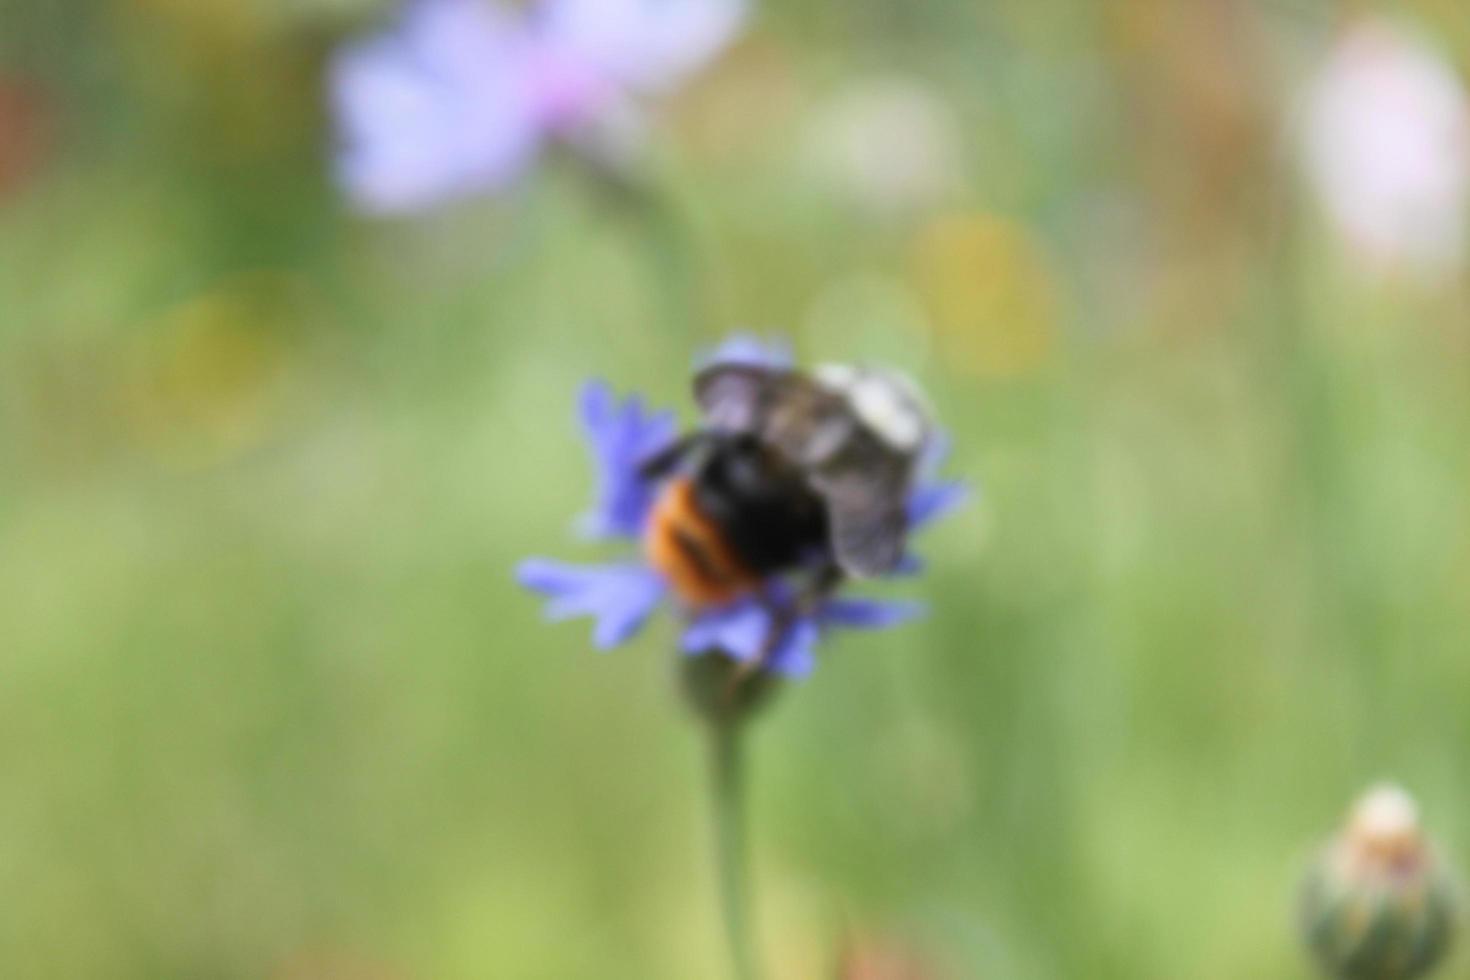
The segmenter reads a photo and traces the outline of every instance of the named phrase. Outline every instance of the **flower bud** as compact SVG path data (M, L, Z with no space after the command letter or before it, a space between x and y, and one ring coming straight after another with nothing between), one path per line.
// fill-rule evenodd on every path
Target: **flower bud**
M1355 805L1342 832L1326 846L1311 867L1304 884L1301 910L1304 936L1327 975L1340 980L1403 980L1423 976L1439 961L1450 943L1454 921L1454 888L1420 827L1417 804L1405 791L1387 784L1369 790Z
M769 670L748 670L747 665L715 650L700 656L681 656L678 665L680 686L686 703L697 716L711 723L723 724L747 720L764 706L780 685L779 679Z

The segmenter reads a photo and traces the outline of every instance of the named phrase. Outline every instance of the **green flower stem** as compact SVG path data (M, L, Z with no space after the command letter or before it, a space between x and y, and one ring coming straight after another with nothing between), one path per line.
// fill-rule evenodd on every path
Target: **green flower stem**
M724 717L711 719L709 726L711 742L711 787L717 863L723 916L736 980L759 980L748 922L748 868L745 851L743 809L742 719L737 711Z

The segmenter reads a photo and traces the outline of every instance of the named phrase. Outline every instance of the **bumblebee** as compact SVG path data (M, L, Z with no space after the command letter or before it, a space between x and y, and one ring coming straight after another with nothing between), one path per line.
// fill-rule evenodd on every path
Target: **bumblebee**
M695 375L694 392L702 417L698 428L643 464L644 478L661 482L644 536L646 556L687 606L696 609L722 605L747 595L766 596L761 585L774 576L794 574L806 580L798 601L809 605L823 598L845 577L872 577L892 570L903 557L907 529L906 504L917 461L930 437L930 426L919 396L904 380L890 374L842 365L823 366L811 373L745 364L716 364ZM800 612L783 611L787 620Z

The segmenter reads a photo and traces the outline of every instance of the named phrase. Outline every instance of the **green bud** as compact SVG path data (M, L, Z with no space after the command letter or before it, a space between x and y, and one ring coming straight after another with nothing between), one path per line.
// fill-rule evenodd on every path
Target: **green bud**
M750 671L748 666L712 649L697 656L681 656L678 665L680 683L685 701L696 715L710 723L723 724L743 722L762 709L779 687L779 680L768 670Z
M1323 849L1311 867L1303 887L1301 908L1304 937L1327 975L1338 980L1410 980L1424 975L1438 963L1450 944L1454 925L1454 888L1420 827L1417 805L1407 793L1396 786L1378 786L1366 793L1353 808L1344 830Z

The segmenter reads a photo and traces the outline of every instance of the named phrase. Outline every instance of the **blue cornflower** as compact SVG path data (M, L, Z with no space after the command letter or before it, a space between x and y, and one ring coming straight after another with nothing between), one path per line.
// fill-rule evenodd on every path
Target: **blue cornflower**
M372 213L406 213L462 196L503 190L521 179L550 143L568 146L604 166L625 167L645 140L645 107L714 59L740 32L747 13L746 0L539 0L527 8L501 0L406 0L397 22L381 33L347 44L333 56L328 78L328 94L339 137L335 174L357 207Z
M794 613L795 594L783 581L769 581L762 597L746 596L722 607L693 613L681 636L681 649L692 656L719 650L737 661L752 662L766 652L768 669L789 676L803 676L813 669L818 638L829 628L884 629L911 620L922 610L917 603L842 596L828 597L813 613L793 617L770 651L765 650L775 627L772 610ZM672 444L677 435L671 413L649 413L636 395L619 401L605 383L593 380L584 387L581 398L581 422L594 456L598 485L595 506L580 522L585 532L597 537L639 540L653 504L657 488L639 471L643 461ZM548 598L545 614L553 621L583 616L594 619L593 642L603 650L624 643L636 633L668 595L668 584L642 559L601 565L577 565L534 557L520 564L517 577L522 585ZM952 510L967 494L963 484L932 479L945 451L943 440L936 440L908 502L909 528L914 531ZM739 335L717 348L703 363L790 364L789 350ZM893 574L911 574L919 568L918 560L909 555Z

